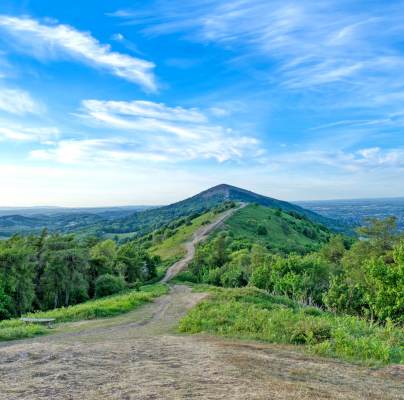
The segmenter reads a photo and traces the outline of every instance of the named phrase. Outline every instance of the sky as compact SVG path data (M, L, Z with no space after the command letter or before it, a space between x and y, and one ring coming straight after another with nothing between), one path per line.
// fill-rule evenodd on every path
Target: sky
M220 183L227 183L285 200L305 200L404 196L404 1L359 1L197 0L187 2L176 0L84 0L79 2L62 0L1 0L0 9L0 206L96 206L171 203Z

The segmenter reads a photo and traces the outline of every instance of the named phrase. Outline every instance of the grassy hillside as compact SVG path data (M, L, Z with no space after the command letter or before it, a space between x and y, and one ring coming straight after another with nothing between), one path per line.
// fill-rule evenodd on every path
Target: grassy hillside
M336 221L332 220L293 204L261 195L242 189L233 186L222 184L202 192L192 197L176 203L167 206L135 213L123 219L119 219L107 224L100 224L92 228L103 234L108 233L115 233L136 232L140 235L155 229L164 224L174 219L194 213L200 213L211 209L226 201L242 202L259 204L263 206L274 208L297 213L306 217L313 221L324 224L329 227L337 229L344 229Z
M0 216L0 235L7 236L17 233L37 233L46 226L51 232L72 232L87 235L95 235L101 237L112 237L116 235L121 239L139 237L153 231L174 220L182 217L206 212L226 201L254 203L273 208L294 212L305 216L311 220L325 225L333 229L342 230L346 228L337 222L294 204L261 195L233 186L222 184L209 189L189 198L170 205L139 211L134 211L127 208L119 208L109 211L95 209L89 213L84 208L72 213L67 213L24 215L24 214Z
M181 257L185 254L184 243L191 240L193 234L202 226L214 220L218 215L211 211L200 215L202 216L197 217L177 228L174 234L158 243L154 244L149 250L152 255L157 255L164 261L176 259Z
M328 240L330 235L328 230L320 225L316 224L305 218L292 212L290 214L276 209L252 204L245 207L237 212L226 221L225 229L231 232L235 238L245 238L252 242L261 244L268 249L274 251L290 252L291 251L303 252L316 249Z
M403 330L391 324L383 327L356 317L338 316L313 307L303 306L283 296L273 296L261 290L254 288L232 289L224 289L214 288L211 296L193 309L180 321L180 331L191 333L204 332L245 339L263 340L271 343L292 344L301 346L309 352L323 356L340 358L345 360L359 362L368 365L374 365L404 362L404 353L402 345L404 338ZM201 288L206 291L206 286Z

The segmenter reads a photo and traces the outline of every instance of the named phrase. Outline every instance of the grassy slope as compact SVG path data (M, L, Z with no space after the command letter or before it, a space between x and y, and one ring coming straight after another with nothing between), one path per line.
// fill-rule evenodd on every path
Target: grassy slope
M276 215L276 209L254 205L249 205L236 213L226 221L226 227L237 237L246 238L272 249L286 249L288 250L309 248L318 246L319 242L326 241L328 234L318 228L319 226L310 222L305 219L299 219L286 213L282 212L281 216ZM314 239L308 237L302 233L304 228L313 229L317 232L318 237ZM257 230L258 225L263 225L267 230L267 235L258 235Z
M302 345L309 352L323 356L340 358L346 360L359 362L368 365L376 365L394 363L404 363L404 333L402 329L391 326L381 327L356 317L336 316L312 307L305 307L298 304L285 297L273 296L254 288L232 289L223 289L215 288L211 297L192 309L180 322L180 331L191 333L205 332L231 337L260 340L276 343ZM202 289L207 290L205 285Z
M151 301L156 297L165 294L168 290L167 286L160 284L143 286L139 292L132 290L119 294L95 300L64 308L60 308L44 312L39 312L26 315L27 317L42 318L56 318L56 323L94 319L99 318L112 317L132 310L147 302ZM36 335L48 333L49 329L39 325L24 323L17 319L13 319L0 322L0 341L10 340L31 337Z
M177 232L172 236L164 240L160 243L153 246L150 249L151 254L160 256L163 261L171 260L175 260L180 258L185 255L185 251L183 244L191 239L194 232L198 230L202 225L212 221L219 216L212 212L208 212L192 220L191 225L184 225L178 228Z

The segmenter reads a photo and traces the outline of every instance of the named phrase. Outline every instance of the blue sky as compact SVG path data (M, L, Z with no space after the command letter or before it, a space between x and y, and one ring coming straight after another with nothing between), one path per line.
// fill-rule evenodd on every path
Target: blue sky
M125 1L17 1L2 0L0 7L0 183L2 190L0 206L49 205L82 206L169 203L219 183L228 183L286 200L402 196L404 184L404 24L404 1L279 1L261 0Z

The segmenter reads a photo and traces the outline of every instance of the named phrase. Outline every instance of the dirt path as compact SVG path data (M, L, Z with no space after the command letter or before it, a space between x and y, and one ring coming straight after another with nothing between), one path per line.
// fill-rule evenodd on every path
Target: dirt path
M135 311L116 318L67 324L58 329L59 333L34 339L0 344L0 399L75 399L86 400L119 399L241 399L329 399L403 399L404 386L400 379L387 371L375 371L336 361L310 357L287 347L215 338L203 335L189 336L177 335L175 331L179 319L191 307L203 298L204 294L194 293L187 286L175 285L168 294Z
M237 211L246 206L243 202L239 207L228 210L220 215L216 220L209 224L202 227L194 233L191 241L185 243L186 256L171 266L167 271L165 276L162 280L163 284L169 281L179 273L185 269L193 258L195 254L196 245L200 242L204 240L208 237L210 233L220 226L223 222Z
M393 368L377 371L336 361L310 357L289 347L222 339L203 335L189 336L176 334L179 319L206 294L193 293L189 287L182 285L174 285L168 294L130 313L114 318L66 324L60 324L51 335L28 340L0 343L0 400L22 399L33 400L47 399L92 400L115 399L135 400L140 399L230 399L234 400L263 399L281 400L286 399L312 400L349 399L383 400L404 399L404 385L399 375L400 371ZM212 223L200 229L186 246L187 254L185 258L171 267L163 281L167 282L187 265L194 255L196 244L202 240L236 210L229 210Z

